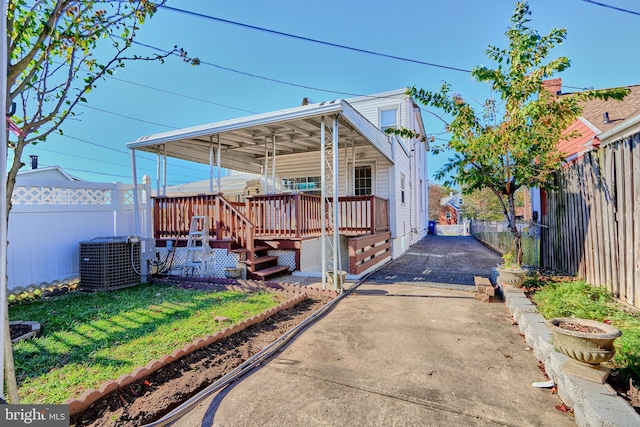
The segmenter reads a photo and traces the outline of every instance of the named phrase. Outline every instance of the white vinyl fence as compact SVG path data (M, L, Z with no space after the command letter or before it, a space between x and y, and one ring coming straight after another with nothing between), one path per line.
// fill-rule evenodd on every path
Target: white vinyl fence
M135 227L133 185L117 183L94 183L69 181L29 180L24 179L17 184L12 197L13 206L9 218L8 241L8 290L13 294L23 289L44 287L52 283L77 281L79 277L79 243L97 237L127 236L136 234ZM140 184L138 188L140 215L140 237L151 237L151 184Z

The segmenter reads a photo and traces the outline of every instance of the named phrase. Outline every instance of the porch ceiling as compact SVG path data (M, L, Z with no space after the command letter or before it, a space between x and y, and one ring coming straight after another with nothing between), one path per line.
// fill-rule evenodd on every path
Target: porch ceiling
M373 146L392 162L390 138L368 121L344 100L315 104L198 126L142 137L136 141L127 144L128 148L154 153L166 153L166 156L205 164L209 164L210 148L213 143L214 159L219 137L221 149L221 167L253 173L261 173L261 164L264 160L266 139L271 157L272 145L272 137L275 136L277 156L314 152L320 150L321 117L325 116L326 138L330 142L333 117L338 116L339 127L338 131L340 147L344 147L346 141L357 146Z

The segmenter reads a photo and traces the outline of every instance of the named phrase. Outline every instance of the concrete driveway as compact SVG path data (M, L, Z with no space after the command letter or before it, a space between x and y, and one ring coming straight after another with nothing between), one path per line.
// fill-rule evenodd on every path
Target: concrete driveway
M394 260L381 269L369 276L367 280L380 283L414 283L432 286L442 285L449 288L454 285L474 286L474 275L490 277L492 268L501 262L501 257L471 236L428 236L413 246L401 257Z
M518 332L502 303L483 303L475 300L467 280L447 279L459 271L463 277L482 271L488 277L496 256L473 240L430 236L405 255L376 274L343 300L327 315L300 335L274 358L247 376L206 400L174 424L178 426L300 426L304 425L349 426L423 425L428 426L555 426L575 425L572 417L555 409L560 400L550 390L531 387L531 381L546 381L534 356ZM455 255L455 263L446 257L433 256L446 253L449 238ZM393 275L399 282L386 283ZM424 277L429 281L418 281L415 277ZM436 280L447 280L464 283L449 283ZM461 287L454 291L444 287Z

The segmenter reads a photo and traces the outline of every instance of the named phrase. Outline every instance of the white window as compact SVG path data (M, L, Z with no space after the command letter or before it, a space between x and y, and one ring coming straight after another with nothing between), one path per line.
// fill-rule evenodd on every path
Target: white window
M447 220L451 219L451 213L449 212L446 213L446 218Z
M284 189L296 192L319 195L321 194L321 177L317 176L313 177L286 178L282 180Z
M400 180L401 194L401 204L404 205L405 205L405 178L404 174L401 174Z
M458 204L461 205L463 205L463 199L461 198L458 199Z
M380 110L380 127L383 132L387 129L398 129L398 109L396 106L395 108L389 109Z
M354 192L356 196L365 195L371 195L373 192L372 169L372 165L366 165L362 166L355 166L354 187Z

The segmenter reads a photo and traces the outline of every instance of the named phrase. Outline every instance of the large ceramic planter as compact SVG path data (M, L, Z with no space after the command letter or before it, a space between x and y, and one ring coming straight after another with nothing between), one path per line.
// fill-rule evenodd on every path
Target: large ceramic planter
M500 265L497 268L498 275L497 280L500 285L504 287L506 286L509 287L521 288L523 285L527 274L527 270L523 268L506 268Z
M562 367L566 373L596 382L604 383L610 372L608 368L599 365L611 359L615 352L613 344L615 339L622 334L618 329L608 324L587 319L571 318L556 318L546 321L553 334L553 343L556 348L571 359Z

